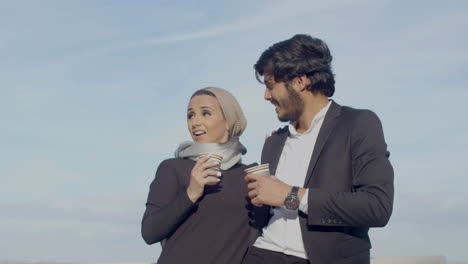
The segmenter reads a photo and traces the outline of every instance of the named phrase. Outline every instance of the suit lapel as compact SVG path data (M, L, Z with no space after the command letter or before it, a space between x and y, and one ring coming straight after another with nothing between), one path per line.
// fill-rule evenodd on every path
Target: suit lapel
M272 175L276 175L276 171L279 160L284 146L289 133L288 127L286 125L286 127L282 129L280 133L271 136L272 138L270 153L271 153L269 161L270 173Z
M322 150L328 139L330 135L338 121L338 117L341 113L341 106L332 101L332 102L325 117L319 132L314 148L309 165L304 183L304 189L308 186L314 168Z

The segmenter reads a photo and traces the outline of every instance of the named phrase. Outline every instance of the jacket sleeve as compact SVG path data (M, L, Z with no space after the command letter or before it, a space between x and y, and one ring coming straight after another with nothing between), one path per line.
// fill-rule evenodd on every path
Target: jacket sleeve
M169 237L191 214L197 207L196 203L192 203L185 191L180 191L174 165L167 161L162 162L157 170L155 178L150 186L145 212L143 217L141 230L144 241L148 244L153 244Z
M351 163L352 191L346 192L332 192L315 188L310 188L308 198L308 210L307 219L309 225L368 227L381 227L386 225L390 218L392 212L394 191L393 178L393 169L388 159L389 153L385 142L381 122L373 112L367 111L361 111L355 122L351 136Z

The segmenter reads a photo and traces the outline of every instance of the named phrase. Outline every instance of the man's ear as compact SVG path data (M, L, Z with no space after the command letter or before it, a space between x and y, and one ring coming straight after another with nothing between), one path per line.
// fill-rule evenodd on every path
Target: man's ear
M297 83L299 87L299 90L302 91L307 90L307 88L310 83L310 79L304 74L303 74L296 77Z

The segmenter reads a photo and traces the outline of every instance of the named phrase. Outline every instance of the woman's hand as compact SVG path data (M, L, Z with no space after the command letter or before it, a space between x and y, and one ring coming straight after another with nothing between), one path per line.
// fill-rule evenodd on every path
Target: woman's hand
M203 194L205 185L216 185L220 181L217 177L221 176L221 172L211 168L218 165L216 162L207 162L211 156L204 156L197 161L194 167L191 172L190 182L187 190L187 194L189 198L192 202L196 202Z

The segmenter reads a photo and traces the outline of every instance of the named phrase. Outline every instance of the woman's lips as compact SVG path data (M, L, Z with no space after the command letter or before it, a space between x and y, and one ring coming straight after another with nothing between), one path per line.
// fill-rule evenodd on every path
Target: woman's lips
M194 137L197 138L197 139L202 137L206 135L206 132L197 132L193 133Z

